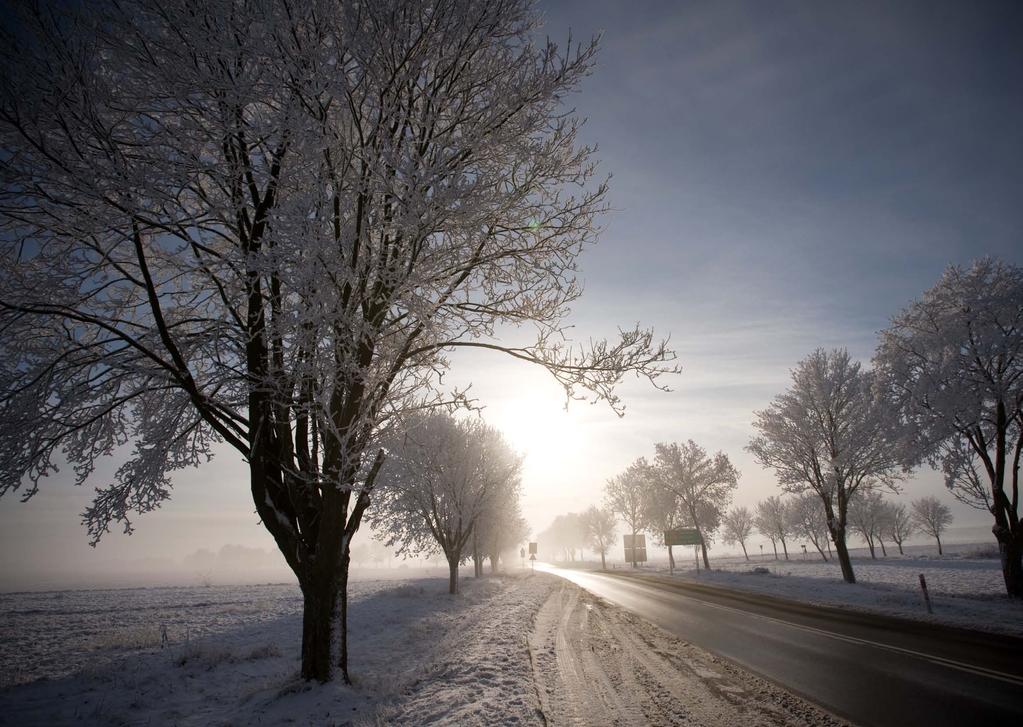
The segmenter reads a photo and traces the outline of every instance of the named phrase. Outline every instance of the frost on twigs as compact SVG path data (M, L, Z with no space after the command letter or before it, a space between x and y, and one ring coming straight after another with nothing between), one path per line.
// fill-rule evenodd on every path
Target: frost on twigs
M0 472L4 489L36 485L64 455L84 482L97 459L135 441L135 455L86 515L93 540L130 513L154 508L168 495L167 472L199 462L217 439L246 458L255 509L303 584L329 602L346 568L346 549L368 506L384 454L373 445L388 422L444 402L465 403L440 385L450 351L463 346L487 346L548 369L571 396L586 391L622 410L614 388L630 371L651 380L674 369L667 347L642 327L580 350L561 342L568 314L582 291L575 274L580 251L596 241L607 190L591 150L577 138L581 120L563 104L593 67L597 43L564 46L534 40L539 15L527 0L498 3L312 0L304 3L161 0L127 0L63 8L61 16L21 4L4 19L0 90L0 405ZM528 348L507 347L495 332L524 324L538 329L538 343ZM324 558L337 559L337 569L317 567ZM148 419L158 422L160 437L150 436Z

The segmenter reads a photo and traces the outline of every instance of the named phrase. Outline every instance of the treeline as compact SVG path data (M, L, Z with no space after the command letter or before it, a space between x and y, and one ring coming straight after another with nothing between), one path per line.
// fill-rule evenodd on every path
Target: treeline
M742 507L728 510L740 476L722 451L712 455L694 442L657 444L652 462L641 457L606 483L605 501L633 533L650 532L657 543L667 529L695 527L703 536L702 558L708 568L707 545L717 535L744 548L755 527L787 555L786 538L795 535L811 541L824 559L835 558L847 583L856 581L846 542L851 532L862 536L873 556L877 546L886 555L886 541L900 545L916 529L935 538L941 553L940 535L951 521L951 510L934 496L917 499L908 511L905 505L885 500L882 493L899 494L901 481L926 463L942 472L946 488L961 502L992 514L1007 594L1023 598L1023 530L1019 517L1019 475L1023 438L1023 268L984 258L968 269L950 266L936 285L898 314L881 334L871 369L866 369L844 349L816 350L795 365L790 386L754 415L755 434L747 448L761 465L774 471L787 500L776 496L759 503L754 512Z

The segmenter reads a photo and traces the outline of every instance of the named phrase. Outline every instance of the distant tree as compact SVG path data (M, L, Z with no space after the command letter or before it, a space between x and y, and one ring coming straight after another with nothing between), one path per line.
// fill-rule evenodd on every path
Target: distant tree
M434 413L411 418L404 433L388 444L389 457L380 475L384 483L371 516L372 526L385 537L387 546L396 546L400 555L416 555L441 549L449 565L449 593L458 594L458 566L468 556L467 547L478 523L492 503L510 490L518 491L521 460L504 441L499 432L472 418L460 421L447 414Z
M897 482L903 475L904 455L899 437L898 418L876 393L874 376L865 371L842 349L829 352L819 349L798 364L792 374L792 387L774 399L769 408L756 413L755 427L759 433L747 447L761 465L775 469L783 490L794 493L814 492L821 500L844 580L854 584L855 576L846 543L847 516L850 499L860 490L882 487L897 492Z
M953 520L950 508L935 497L929 496L912 501L912 508L913 518L918 529L922 532L935 538L938 546L939 555L943 554L942 545L940 535Z
M658 478L651 477L647 482L644 494L644 507L647 526L652 532L652 539L656 544L667 547L670 567L674 569L675 565L673 546L665 543L665 531L679 528L687 522L687 512L683 509L681 498L673 491L663 486Z
M645 459L640 458L627 467L625 471L608 480L605 486L605 500L608 508L622 517L631 532L634 543L636 535L648 528L646 500L651 475L650 468ZM638 567L634 556L632 563L633 567Z
M867 544L872 559L876 559L875 542L879 537L883 529L886 503L880 493L868 490L862 490L854 495L849 503L848 518L850 526L859 533Z
M661 485L678 496L689 523L699 531L703 539L701 550L705 568L710 569L707 551L707 544L723 513L730 503L733 492L737 486L739 472L731 463L727 455L722 452L710 455L692 440L682 443L659 443L655 445L656 453L652 470L654 476Z
M616 525L614 513L608 509L592 506L583 513L583 521L588 539L589 547L600 554L602 569L606 569L606 554L613 544L616 533Z
M747 507L736 507L727 512L722 519L723 530L722 537L726 542L739 544L743 550L745 558L749 561L748 555L745 543L749 538L754 528L754 516Z
M575 562L577 556L587 546L588 536L582 513L564 513L555 517L550 526L538 535L538 540L542 545L545 551L556 552L562 552L565 561Z
M885 519L885 525L888 536L897 544L900 555L904 555L902 543L914 533L915 527L911 516L904 504L888 502L888 513Z
M544 367L569 393L587 390L621 410L615 389L626 372L656 378L671 354L642 327L623 331L619 340L578 348L565 344L566 316L580 295L577 257L597 236L607 188L596 176L593 151L578 140L579 119L563 103L593 68L596 42L559 48L536 35L540 11L528 0L493 3L387 0L352 3L123 0L119 2L6 3L0 54L0 418L0 493L21 488L30 497L57 462L68 461L81 483L107 455L123 461L83 515L93 543L115 524L130 530L135 513L149 513L170 497L170 474L229 449L245 466L253 507L300 583L304 601L301 675L321 682L347 672L347 583L351 546L372 498L383 453L373 446L387 422L399 414L465 397L438 384L454 349L476 347ZM495 334L507 323L536 330L532 344L510 346Z
M760 533L770 539L774 552L775 559L778 560L777 543L781 541L785 560L789 559L786 540L791 533L790 519L788 515L785 502L778 496L770 496L757 504L754 522L755 526Z
M994 519L993 533L999 545L1004 583L1009 596L1023 598L1023 524L1020 520L1020 465L1023 446L1023 268L987 258L976 261L968 270L951 265L935 286L895 317L884 332L874 360L887 393L907 423L912 443L910 462L925 461L941 469L952 494L970 506L990 511Z
M785 505L785 512L790 531L794 535L807 538L818 551L824 561L828 561L828 556L823 549L827 548L830 554L829 534L824 511L819 497L815 493L807 492L791 498Z
M504 554L518 546L526 537L529 531L528 524L522 515L520 500L521 480L516 480L511 487L500 490L489 504L485 507L476 527L476 533L480 557L490 561L492 572L497 572L500 560Z

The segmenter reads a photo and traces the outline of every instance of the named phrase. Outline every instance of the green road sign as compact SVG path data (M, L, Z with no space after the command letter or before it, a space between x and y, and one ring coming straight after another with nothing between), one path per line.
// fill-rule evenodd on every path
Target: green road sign
M699 545L703 542L698 530L694 528L680 528L682 529L666 530L664 533L664 541L666 546Z

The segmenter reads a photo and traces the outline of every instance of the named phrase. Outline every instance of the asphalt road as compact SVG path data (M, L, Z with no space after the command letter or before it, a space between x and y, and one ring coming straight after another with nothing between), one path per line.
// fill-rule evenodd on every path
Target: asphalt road
M753 670L858 725L871 726L1023 725L1023 640L808 605L654 576L568 570L545 565L539 566L641 616L681 638Z

